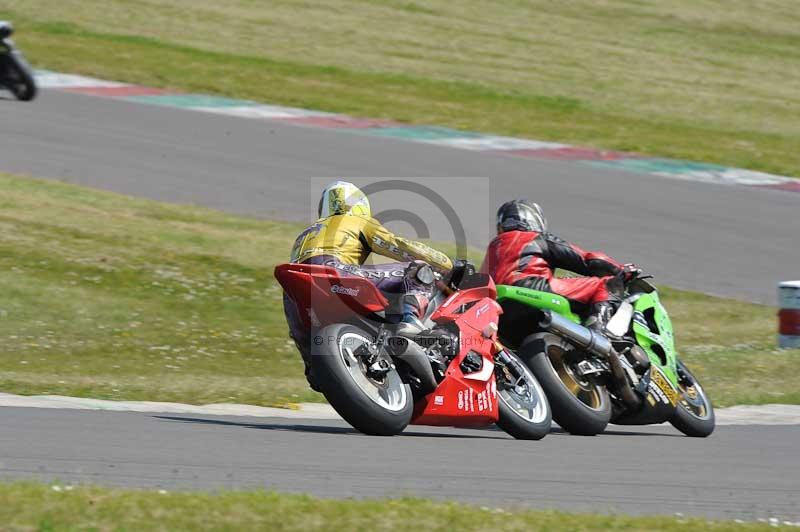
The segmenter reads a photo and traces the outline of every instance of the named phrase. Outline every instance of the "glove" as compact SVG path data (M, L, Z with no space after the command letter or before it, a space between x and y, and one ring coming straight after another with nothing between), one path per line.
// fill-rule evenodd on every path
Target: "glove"
M413 260L405 270L405 274L407 278L420 283L426 287L432 285L436 279L436 276L433 269L425 262L421 260Z
M638 268L635 264L629 263L624 264L622 272L625 280L629 281L638 277L643 273L643 269Z

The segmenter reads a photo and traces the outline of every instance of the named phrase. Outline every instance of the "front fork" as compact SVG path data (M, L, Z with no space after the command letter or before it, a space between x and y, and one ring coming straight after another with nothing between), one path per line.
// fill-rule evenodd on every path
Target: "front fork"
M507 350L499 341L495 341L493 347L494 355L495 371L496 381L510 387L515 388L519 385L520 380L524 380L525 371L515 366L521 362L507 355Z
M375 336L375 341L368 345L364 344L354 354L358 356L363 357L369 376L375 378L379 378L384 376L390 371L396 367L389 356L385 354L384 346L389 335L389 333L384 324L381 324Z

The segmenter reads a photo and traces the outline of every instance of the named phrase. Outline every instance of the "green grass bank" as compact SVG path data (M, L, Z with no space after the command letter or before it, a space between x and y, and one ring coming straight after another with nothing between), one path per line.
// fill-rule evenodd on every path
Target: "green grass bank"
M508 510L408 498L392 500L330 500L301 495L287 495L261 491L245 492L191 493L15 483L0 485L0 519L6 531L117 530L180 530L361 531L418 530L441 531L459 530L478 531L549 531L558 530L581 531L673 531L698 530L750 532L782 528L764 523L715 522L677 517L630 517L618 515L595 515L545 511Z

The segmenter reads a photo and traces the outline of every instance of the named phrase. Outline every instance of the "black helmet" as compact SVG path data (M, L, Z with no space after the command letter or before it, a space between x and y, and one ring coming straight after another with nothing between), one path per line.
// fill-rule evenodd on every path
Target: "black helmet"
M538 204L524 200L513 200L503 204L498 210L497 215L497 234L509 231L518 231L543 232L547 231L547 221L540 206Z
M13 28L10 22L0 20L0 39L4 39L11 36L14 32Z

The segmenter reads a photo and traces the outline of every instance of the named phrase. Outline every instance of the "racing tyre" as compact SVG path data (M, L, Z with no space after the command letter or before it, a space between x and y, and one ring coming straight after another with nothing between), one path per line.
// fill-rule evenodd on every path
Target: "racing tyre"
M523 341L518 354L520 358L532 372L544 390L552 410L552 417L563 429L572 434L589 436L602 433L610 421L612 410L611 400L605 387L579 377L574 371L572 362L580 359L580 353L573 345L556 335L549 333L538 333L528 337Z
M410 387L403 382L395 368L377 374L371 371L362 347L371 343L373 336L359 328L348 324L333 324L318 330L312 340L311 364L314 379L333 408L349 423L360 432L371 435L391 436L401 433L411 420L414 403Z
M496 366L497 384L497 399L499 411L499 418L496 424L507 433L517 439L530 440L540 440L550 432L552 418L550 408L545 393L533 374L515 354L507 350L498 354Z
M715 416L713 407L710 400L697 380L684 364L679 359L678 366L679 389L681 396L673 417L670 422L673 426L687 436L694 437L708 437L715 429Z
M31 101L37 96L37 89L32 70L25 60L12 54L7 54L2 58L5 63L5 70L7 77L5 83L7 87L19 101Z

